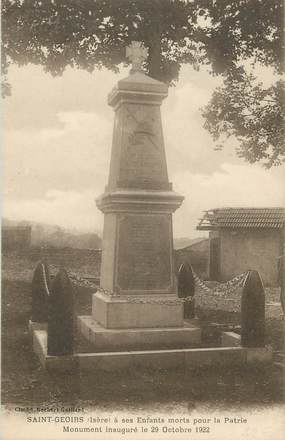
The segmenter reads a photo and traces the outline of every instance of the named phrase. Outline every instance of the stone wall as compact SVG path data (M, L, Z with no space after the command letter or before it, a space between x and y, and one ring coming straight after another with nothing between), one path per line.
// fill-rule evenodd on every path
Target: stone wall
M265 285L268 286L277 286L279 274L278 267L278 258L281 253L281 234L279 230L240 230L229 230L223 229L220 233L220 269L221 281L226 281L247 270L257 270L260 274Z
M73 270L77 269L81 273L89 274L95 276L100 276L101 256L102 252L101 249L80 249L65 247L67 248L43 247L31 247L28 253L28 257L31 261L36 262L44 259L51 265L58 266L62 264L66 269ZM208 240L203 240L203 242L196 243L193 247L195 249L187 249L189 248L174 251L175 271L177 273L179 266L183 261L187 261L192 264L194 269L201 278L207 279L208 252L207 248L208 244Z
M224 231L221 235L221 275L222 281L228 280L248 269L254 270L258 270L266 286L278 286L278 261L280 241L280 236L277 231L266 232L258 234L259 231L249 231L246 233L230 234L229 231ZM57 248L50 247L46 248L32 247L27 250L23 250L29 259L34 262L44 259L50 264L58 266L62 263L68 270L77 270L81 273L89 274L93 276L99 276L101 263L101 249L93 249ZM209 252L208 247L209 243L207 239L200 242L188 247L174 252L175 266L176 273L182 261L187 261L192 264L195 271L202 280L208 279L208 258Z
M30 249L29 254L30 259L35 262L42 260L45 260L48 264L58 266L63 265L66 269L71 270L77 270L82 274L86 274L93 276L99 276L100 272L101 258L102 249L88 249L64 248L56 248L50 247L44 248L38 247L34 247Z
M1 236L2 240L2 251L5 252L16 249L28 249L31 244L31 226L2 226L2 232Z

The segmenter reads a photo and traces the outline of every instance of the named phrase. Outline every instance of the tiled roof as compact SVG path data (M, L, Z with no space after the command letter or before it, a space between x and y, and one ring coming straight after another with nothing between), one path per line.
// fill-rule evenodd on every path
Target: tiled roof
M264 228L279 229L285 227L285 208L275 207L277 208L222 208L206 211L203 218L200 221L197 227L198 230L211 230L219 228Z

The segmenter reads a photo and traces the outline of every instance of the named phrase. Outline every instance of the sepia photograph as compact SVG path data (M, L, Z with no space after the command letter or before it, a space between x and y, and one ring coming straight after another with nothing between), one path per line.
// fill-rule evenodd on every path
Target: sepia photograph
M1 152L1 390L0 437L4 440L122 440L243 440L282 440L285 435L285 184L284 4L282 0L1 0L2 137Z

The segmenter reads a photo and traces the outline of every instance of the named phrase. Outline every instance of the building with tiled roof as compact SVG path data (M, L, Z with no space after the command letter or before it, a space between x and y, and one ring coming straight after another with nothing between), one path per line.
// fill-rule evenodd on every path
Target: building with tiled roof
M275 207L271 208L222 208L210 210L207 211L197 227L198 230L212 230L220 227L231 228L267 228L280 229L284 228L285 220L285 208Z
M284 244L285 216L285 208L279 207L270 207L266 208L219 208L206 211L202 219L200 219L197 230L209 230L209 278L221 281L229 280L236 275L249 269L253 269L258 270L263 279L265 285L278 285L280 276L279 267L280 258Z

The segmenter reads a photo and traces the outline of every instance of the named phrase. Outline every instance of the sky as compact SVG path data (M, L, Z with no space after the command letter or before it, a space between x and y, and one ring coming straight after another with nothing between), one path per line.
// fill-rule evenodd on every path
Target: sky
M3 107L3 198L3 217L19 221L23 220L39 222L87 231L103 231L103 214L96 208L95 200L104 190L108 177L114 115L112 108L107 105L107 96L118 80L128 75L128 69L122 69L118 75L104 69L90 73L70 68L60 77L53 77L38 66L30 65L24 67L10 66L9 81L12 87L12 96L5 99ZM212 77L205 69L198 72L187 66L183 66L177 87L170 87L168 98L164 101L161 109L169 177L175 191L185 197L182 207L177 210L173 217L174 236L194 238L203 235L196 227L205 210L219 207L252 206L283 206L285 201L284 180L284 167L276 167L266 171L260 164L252 165L237 157L235 152L236 140L230 140L224 151L215 151L213 139L203 127L204 120L201 115L201 108L208 102L215 87L219 85L221 79Z

